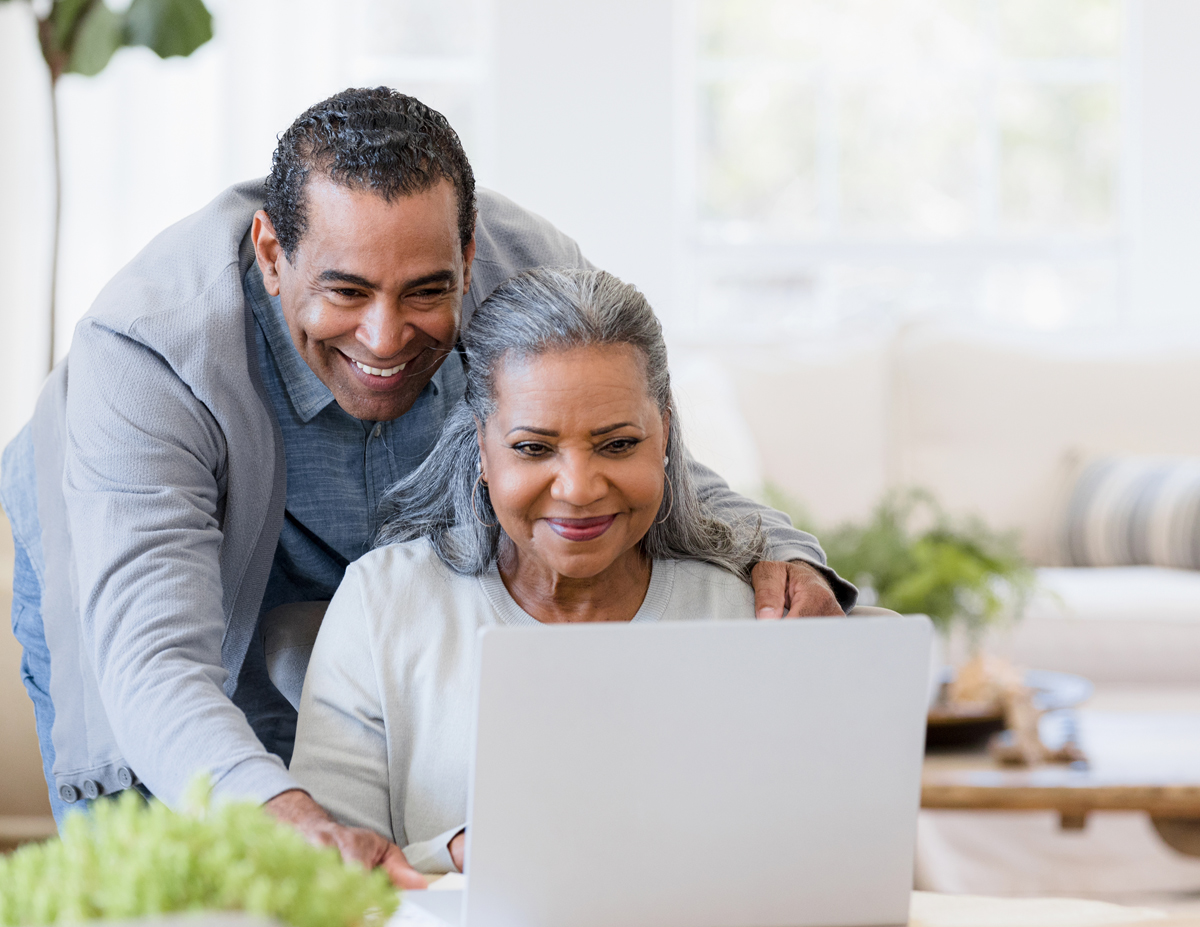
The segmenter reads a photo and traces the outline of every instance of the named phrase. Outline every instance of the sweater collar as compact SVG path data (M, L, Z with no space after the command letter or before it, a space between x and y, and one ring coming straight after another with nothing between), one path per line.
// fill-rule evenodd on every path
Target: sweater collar
M651 578L644 600L630 623L654 622L660 620L665 612L673 590L676 563L672 560L654 560L651 565ZM503 623L518 626L539 626L543 624L522 609L508 591L499 572L497 562L493 561L485 573L479 576L479 581L486 596Z

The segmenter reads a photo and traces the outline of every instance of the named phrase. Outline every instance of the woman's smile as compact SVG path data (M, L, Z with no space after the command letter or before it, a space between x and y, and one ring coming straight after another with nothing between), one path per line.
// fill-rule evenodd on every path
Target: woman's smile
M545 518L546 522L555 533L566 540L576 542L588 541L598 538L608 530L616 519L616 515L608 515L583 518L571 518L561 517Z

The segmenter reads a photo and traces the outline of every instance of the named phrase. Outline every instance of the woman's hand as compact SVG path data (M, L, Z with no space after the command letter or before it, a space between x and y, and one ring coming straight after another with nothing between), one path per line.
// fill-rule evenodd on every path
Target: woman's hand
M465 842L466 834L465 829L457 834L451 841L448 848L453 863L460 873L463 870L465 851Z
M810 564L800 561L781 562L763 561L753 567L751 576L755 597L755 616L761 618L840 616L844 613L824 576Z
M362 828L346 827L335 822L308 793L295 788L279 795L265 803L264 808L278 819L293 826L312 844L318 846L336 846L345 861L353 861L369 869L382 868L397 887L413 889L427 889L427 879L409 865L400 848L375 832Z

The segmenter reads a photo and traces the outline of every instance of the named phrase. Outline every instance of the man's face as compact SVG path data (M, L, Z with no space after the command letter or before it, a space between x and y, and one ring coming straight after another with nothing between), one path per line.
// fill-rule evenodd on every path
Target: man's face
M388 201L372 192L347 188L321 176L306 183L307 227L291 261L286 258L265 211L255 215L252 233L267 292L278 297L296 349L346 412L361 420L390 421L407 412L455 344L475 246L473 239L464 250L459 239L456 193L445 179L426 191Z

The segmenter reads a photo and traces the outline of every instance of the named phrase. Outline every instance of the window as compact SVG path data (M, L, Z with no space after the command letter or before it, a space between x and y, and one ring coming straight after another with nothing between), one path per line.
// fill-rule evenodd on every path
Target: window
M759 340L865 317L902 318L933 311L1043 329L1105 324L1119 317L1124 258L1121 246L1128 2L1117 0L690 0L682 5L684 47L692 50L681 79L685 165L681 204L692 260L683 267L699 331L725 339L734 316L741 332Z

